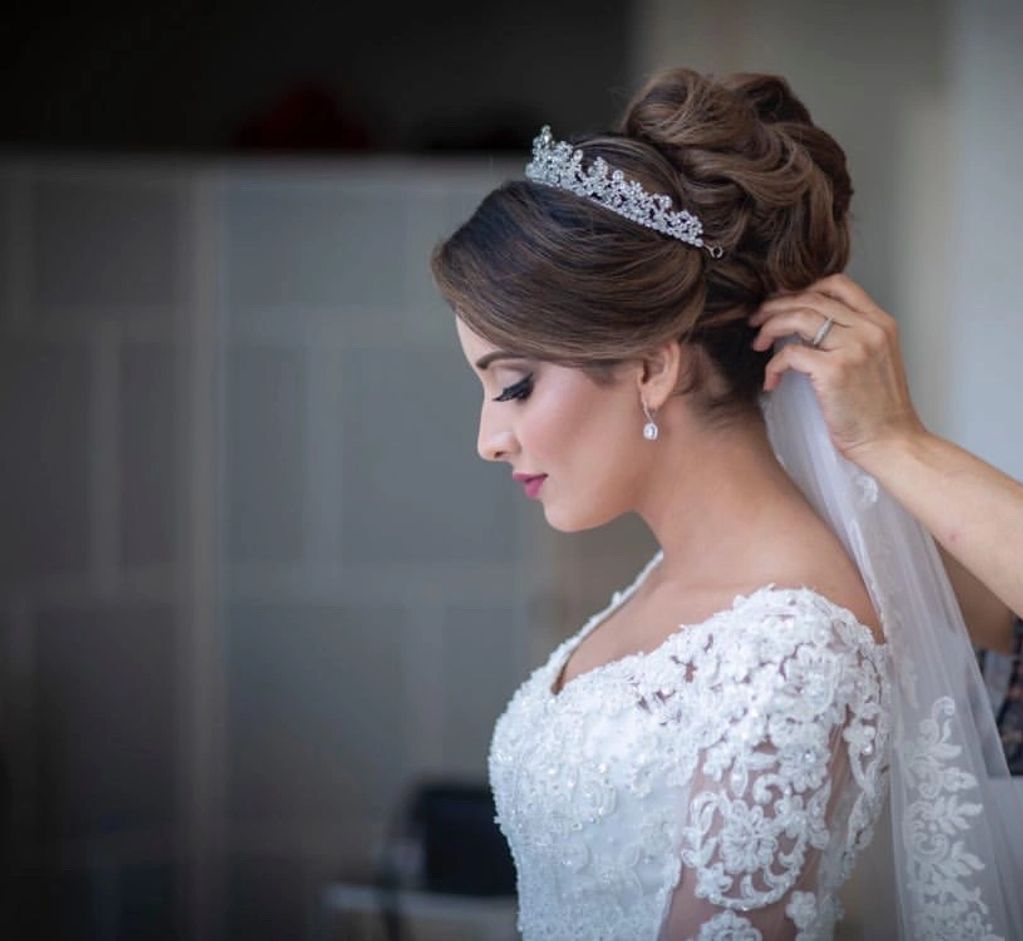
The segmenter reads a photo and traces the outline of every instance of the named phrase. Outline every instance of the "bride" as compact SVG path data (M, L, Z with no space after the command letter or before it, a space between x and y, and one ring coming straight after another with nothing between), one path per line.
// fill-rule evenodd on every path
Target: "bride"
M524 180L503 184L433 256L432 272L455 313L458 341L485 389L477 444L481 458L505 462L552 526L567 533L592 528L634 511L647 523L660 547L633 582L557 649L517 690L495 726L489 761L498 821L511 847L518 875L519 929L527 939L830 939L842 912L837 891L864 858L881 886L871 905L872 938L1007 938L1023 928L1016 906L1006 831L993 824L1005 769L990 716L970 712L980 690L975 663L964 677L965 631L933 549L866 476L838 459L803 377L789 374L771 394L761 387L772 351L756 349L747 317L770 293L803 289L844 268L849 256L848 210L852 189L843 152L778 76L736 75L716 80L680 68L655 75L630 103L618 131L564 142L542 129ZM841 330L830 317L807 342L825 351Z

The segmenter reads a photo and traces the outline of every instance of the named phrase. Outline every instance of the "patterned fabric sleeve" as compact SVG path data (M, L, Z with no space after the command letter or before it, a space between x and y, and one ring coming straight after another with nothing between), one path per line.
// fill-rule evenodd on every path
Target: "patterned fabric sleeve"
M883 798L884 768L887 762L889 692L882 658L866 627L813 604L806 596L794 595L774 613L773 630L753 633L744 657L725 664L697 664L691 682L705 684L704 700L716 704L714 725L694 730L702 745L688 794L688 806L679 855L679 876L662 921L659 941L754 941L829 938L840 912L834 890L847 878L857 852L871 838L869 823ZM694 735L693 728L680 727L680 735Z

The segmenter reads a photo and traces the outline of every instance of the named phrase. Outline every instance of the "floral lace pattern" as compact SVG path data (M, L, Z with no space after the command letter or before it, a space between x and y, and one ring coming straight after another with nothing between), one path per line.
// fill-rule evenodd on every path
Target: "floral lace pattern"
M773 936L757 915L770 909L774 919L787 919L801 941L830 938L841 911L834 893L850 874L857 852L868 843L886 793L891 679L888 651L850 612L812 590L764 586L701 623L682 626L653 651L626 656L577 676L555 695L551 687L574 647L632 593L659 558L659 552L631 585L562 645L519 687L495 726L488 763L499 825L508 840L517 869L520 931L525 939L656 939L673 910L701 913L686 925L686 938L755 940Z
M696 941L763 941L762 933L750 924L747 919L737 916L731 911L725 911L704 923L696 937Z
M954 701L944 696L933 704L930 717L921 721L919 733L902 756L921 799L913 801L908 808L905 823L907 841L911 848L909 882L911 890L918 898L914 929L918 936L946 941L962 941L967 938L979 941L1001 941L988 920L988 908L977 890L966 891L961 877L983 869L985 865L956 838L971 827L969 818L982 814L982 804L961 800L957 792L976 789L977 781L973 775L948 764L961 752L961 747L951 743L948 718L955 713Z

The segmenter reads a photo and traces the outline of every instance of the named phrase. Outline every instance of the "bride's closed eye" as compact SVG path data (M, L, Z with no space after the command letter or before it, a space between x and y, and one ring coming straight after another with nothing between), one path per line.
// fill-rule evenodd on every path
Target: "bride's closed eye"
M512 399L518 399L522 400L527 399L533 388L533 374L531 373L521 380L503 390L500 395L494 398L494 401L506 401Z

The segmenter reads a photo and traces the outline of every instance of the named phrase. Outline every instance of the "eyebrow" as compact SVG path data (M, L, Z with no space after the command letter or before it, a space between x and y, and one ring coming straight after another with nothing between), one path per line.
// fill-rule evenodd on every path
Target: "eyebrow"
M527 359L524 355L503 351L497 351L486 354L476 362L476 367L481 370L486 370L489 365L496 360L507 359Z

